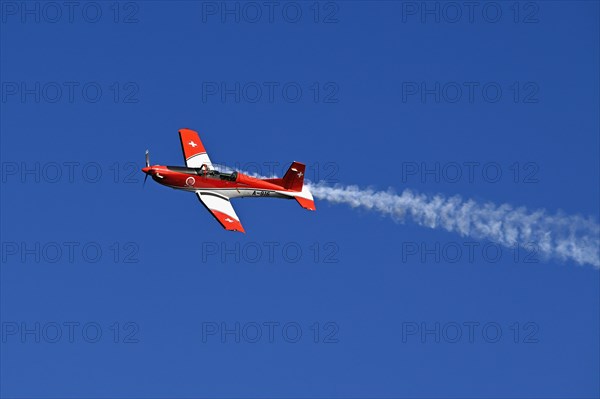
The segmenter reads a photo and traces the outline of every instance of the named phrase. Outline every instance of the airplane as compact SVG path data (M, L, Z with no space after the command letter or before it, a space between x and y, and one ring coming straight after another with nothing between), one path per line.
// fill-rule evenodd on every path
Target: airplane
M217 164L212 163L197 132L190 129L185 128L178 130L186 167L154 165L150 166L149 151L146 151L146 165L142 170L146 175L144 179L144 185L149 175L155 181L162 185L176 189L194 192L200 201L218 222L227 230L246 233L230 201L231 198L248 197L295 199L301 207L311 211L316 210L312 194L304 184L305 165L294 161L282 178L256 178Z

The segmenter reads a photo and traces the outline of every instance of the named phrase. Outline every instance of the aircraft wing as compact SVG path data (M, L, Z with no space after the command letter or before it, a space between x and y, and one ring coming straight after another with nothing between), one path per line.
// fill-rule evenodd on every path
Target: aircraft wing
M245 231L240 222L239 219L228 198L217 193L206 191L195 191L200 201L226 230L244 232Z
M185 161L187 167L194 168L200 168L204 163L209 169L213 169L212 164L201 141L197 132L190 129L180 129L179 132L180 139Z

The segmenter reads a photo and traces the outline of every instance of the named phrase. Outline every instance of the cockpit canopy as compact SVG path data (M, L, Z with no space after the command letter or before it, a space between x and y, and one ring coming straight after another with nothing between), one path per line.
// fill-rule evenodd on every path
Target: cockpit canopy
M236 171L230 167L226 165L216 164L212 164L213 171L214 170L215 170L221 173L230 174L232 174Z
M236 181L238 174L238 172L226 166L222 165L212 164L213 169L209 169L205 167L197 168L192 168L173 166L167 166L167 169L177 172L181 173L192 174L209 178L230 181Z

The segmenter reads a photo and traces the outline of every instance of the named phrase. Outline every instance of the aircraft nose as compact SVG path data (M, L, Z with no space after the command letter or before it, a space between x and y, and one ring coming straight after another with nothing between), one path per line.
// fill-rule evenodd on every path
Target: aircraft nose
M151 170L151 167L145 167L141 169L145 174L149 174Z

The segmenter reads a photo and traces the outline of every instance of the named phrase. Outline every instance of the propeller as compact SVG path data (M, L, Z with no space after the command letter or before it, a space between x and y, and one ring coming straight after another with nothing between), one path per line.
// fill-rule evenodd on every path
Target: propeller
M149 150L146 150L145 155L146 168L150 166L149 154ZM145 177L143 183L143 187L145 187L146 181L148 177L148 175L146 172Z

